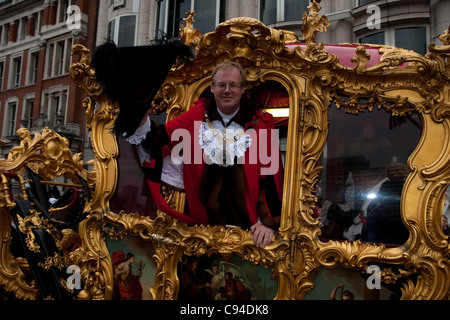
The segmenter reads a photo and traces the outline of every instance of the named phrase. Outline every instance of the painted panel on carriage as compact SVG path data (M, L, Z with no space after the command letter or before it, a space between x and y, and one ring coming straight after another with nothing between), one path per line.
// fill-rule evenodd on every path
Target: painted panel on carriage
M121 240L116 241L106 236L106 244L111 257L113 266L114 284L112 300L151 300L150 288L154 286L157 266L152 257L155 253L152 246L148 241L144 241L135 237L126 236Z
M178 267L178 275L180 282L179 300L271 300L275 298L277 290L277 280L272 278L272 270L261 266L256 266L247 261L243 260L237 256L233 256L228 259L226 259L217 254L215 255L198 257L184 256Z
M330 269L324 268L320 270L314 280L314 287L310 292L305 295L305 300L399 300L401 296L401 283L387 284L383 283L380 279L375 279L375 273L365 273L358 270L340 267Z

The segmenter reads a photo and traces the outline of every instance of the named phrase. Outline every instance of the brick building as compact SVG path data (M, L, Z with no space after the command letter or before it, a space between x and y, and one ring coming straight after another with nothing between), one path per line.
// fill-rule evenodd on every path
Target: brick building
M8 144L0 147L0 157L6 157L10 148L18 144L19 140L16 131L21 127L28 128L32 134L48 127L69 139L72 152L84 152L85 132L85 111L82 107L83 93L73 82L69 74L69 66L79 57L72 57L71 48L73 44L82 44L89 48L94 48L97 29L97 1L81 0L1 0L0 6L0 138Z

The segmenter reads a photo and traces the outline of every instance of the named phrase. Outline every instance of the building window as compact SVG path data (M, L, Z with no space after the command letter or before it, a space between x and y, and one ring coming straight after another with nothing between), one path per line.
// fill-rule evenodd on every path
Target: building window
M23 127L27 128L29 130L31 129L33 113L34 101L34 99L30 99L25 102L25 108L22 123L21 123Z
M120 21L118 27L118 36L117 40L118 46L133 46L135 42L136 24L136 16L122 16L124 17L120 17Z
M37 76L39 59L39 54L38 52L34 52L30 54L28 76L28 84L35 84L37 80Z
M388 45L408 50L412 50L422 55L426 54L427 50L427 29L424 25L423 27L415 27L393 28L387 28L383 30L385 31L375 33L370 35L364 36L359 39L359 43L371 44Z
M165 33L170 38L176 38L179 33L179 26L183 20L182 19L186 16L186 12L191 9L191 0L184 1L176 0L172 1L164 0L159 3L159 31ZM197 16L195 16L195 20L197 20ZM197 25L195 22L195 26L197 29ZM202 29L202 33L204 33Z
M10 24L7 24L3 26L2 31L1 45L4 46L6 46L8 43L8 38L10 30Z
M260 13L261 21L266 24L272 24L276 22L277 20L277 0L260 0Z
M113 9L116 10L122 8L126 6L126 0L110 0L110 6L113 5Z
M420 54L425 55L427 52L427 50L426 27L409 27L407 28L401 28L395 29L395 46L401 48L414 51Z
M286 21L291 20L295 21L303 19L302 18L303 12L307 12L307 6L310 5L310 1L308 0L301 1L297 0L283 0L285 1L284 6L284 20Z
M53 127L58 125L63 125L65 121L67 107L68 95L68 91L67 87L54 87L50 91L44 92L43 99L44 112L43 112L48 120L50 126Z
M194 27L199 29L202 34L213 31L221 21L224 21L225 15L225 2L220 0L163 0L158 3L158 17L157 28L158 32L162 32L170 38L176 38L179 34L179 26L184 23L183 18L185 18L187 11L196 11Z
M57 71L56 75L62 75L64 71L64 65L65 47L65 43L63 42L58 42L56 45L56 55L55 60L56 64L55 68Z
M135 46L136 24L136 15L127 15L125 16L121 16L110 21L109 26L109 40L113 41L120 47Z
M74 5L76 5L76 1L74 0L63 0L58 3L58 23L64 23L67 21L68 17L68 13L67 13L69 6Z
M12 88L16 88L20 86L21 72L21 59L20 57L18 58L14 58L12 64Z
M53 98L51 109L50 122L56 125L57 123L58 116L61 115L61 100L59 95L55 95Z
M363 44L373 44L384 45L385 43L385 33L383 32L379 32L360 38L359 42Z
M193 4L193 11L198 12L195 17L195 27L201 30L203 35L208 32L214 31L217 26L220 22L224 20L224 14L221 15L221 12L224 13L224 8L221 8L221 1L201 0L192 0ZM185 12L182 12L184 19L186 16Z
M16 116L17 106L17 102L12 102L8 104L7 113L8 111L8 116L7 118L9 122L8 125L8 130L7 135L12 136L16 134Z
M308 11L307 7L311 4L309 0L260 0L259 6L260 8L260 19L265 25L273 24L279 21L298 21L302 19L303 12L307 12Z
M28 19L26 18L22 18L18 23L18 39L19 41L24 40L26 36L26 32L28 23Z
M115 42L115 24L116 20L114 19L110 21L108 25L108 39L109 41L113 41Z
M71 60L71 56L72 38L68 38L48 45L47 49L46 74L46 78L51 77L64 75L68 73Z
M4 71L4 63L2 60L0 63L0 91L4 90L3 89L3 85Z
M375 1L377 0L359 0L358 2L359 6L361 6Z

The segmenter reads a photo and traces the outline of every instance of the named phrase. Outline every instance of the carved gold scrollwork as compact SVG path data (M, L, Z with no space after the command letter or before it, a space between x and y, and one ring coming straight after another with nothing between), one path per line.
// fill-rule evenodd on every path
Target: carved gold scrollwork
M98 300L111 299L113 290L113 276L111 262L101 230L106 223L102 214L96 213L90 215L80 226L79 233L81 236L81 246L75 250L69 253L69 261L73 264L79 266L81 270L81 279L83 284L83 288L78 294L77 298L80 300Z
M303 23L301 31L306 45L306 49L304 54L312 61L320 61L324 60L328 58L328 54L324 48L323 44L316 44L316 36L317 32L325 32L330 25L329 19L325 15L319 16L319 12L322 8L318 6L317 1L313 0L311 5L307 7L310 11L308 15L305 11L302 17Z
M40 247L36 241L33 230L38 229L42 229L49 233L58 241L57 245L59 245L59 241L55 235L56 233L56 229L49 220L41 218L41 213L35 210L30 210L29 215L23 218L18 215L18 223L19 221L18 229L26 235L26 244L30 251L35 252L40 252Z
M74 82L81 86L85 92L89 94L89 96L93 96L100 97L103 93L103 89L101 85L96 81L95 75L95 71L90 68L90 64L91 60L90 50L81 45L77 44L72 47L72 55L80 55L80 61L70 66L69 71Z
M195 12L190 11L186 11L186 18L183 18L183 20L186 24L186 26L180 25L179 29L180 33L180 40L183 41L186 45L191 46L196 46L198 43L200 39L201 35L201 31L198 29L194 29L193 26L194 22Z
M38 293L37 289L34 283L30 283L26 281L25 272L30 270L27 261L21 257L15 257L10 253L11 239L11 214L10 210L16 206L14 202L11 201L10 196L9 182L5 175L0 174L1 179L0 190L0 235L2 238L0 245L0 283L7 292L14 292L16 299L23 299L27 300L31 299L35 299ZM23 180L22 180L20 185L24 185ZM26 197L26 193L21 194Z
M21 173L25 171L25 164L30 168L41 176L44 180L51 180L61 175L65 175L73 181L78 181L75 172L82 175L89 176L83 166L81 154L72 155L67 138L61 137L55 132L47 128L43 129L42 133L35 133L33 138L27 129L23 128L18 130L18 134L21 139L19 146L12 148L7 159L0 159L0 165L3 169Z
M325 15L319 16L319 12L322 8L318 6L317 1L313 0L311 5L306 8L310 11L308 15L305 11L302 17L303 22L302 31L304 41L309 45L316 45L316 32L324 32L330 24L329 20Z

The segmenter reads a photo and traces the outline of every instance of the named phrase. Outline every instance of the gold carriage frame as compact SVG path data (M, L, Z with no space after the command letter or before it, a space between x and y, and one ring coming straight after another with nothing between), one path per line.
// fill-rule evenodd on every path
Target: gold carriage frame
M264 249L255 247L249 231L219 226L198 225L189 227L160 212L154 219L123 211L118 214L111 212L109 202L116 189L118 174L117 158L119 151L116 139L109 131L119 109L107 99L90 66L90 51L79 45L73 46L73 53L81 56L81 60L70 67L70 75L87 95L84 103L95 159L90 162L91 171L84 168L80 155L72 155L65 140L49 129L33 137L24 129L21 145L13 149L7 159L0 159L0 168L21 173L24 162L43 178L52 179L62 174L77 182L74 171L86 179L93 191L93 199L85 205L90 214L79 226L81 246L53 264L80 265L83 279L90 276L94 281L86 282L79 299L111 299L113 290L113 272L111 259L105 244L105 234L119 238L127 234L153 243L157 268L155 285L151 290L153 299L176 299L179 291L177 265L183 254L200 256L217 253L225 256L236 255L254 264L270 268L279 285L275 299L302 299L314 286L315 276L320 269L341 266L363 271L369 265L376 262L399 266L400 274L384 269L380 278L387 283L403 278L402 299L448 299L450 291L450 266L446 255L450 250L448 239L441 230L441 218L445 193L450 177L450 64L450 48L449 29L440 38L445 45L430 44L425 56L401 49L384 46L380 49L384 54L376 65L366 67L370 57L364 46L357 47L353 60L355 67L351 68L341 65L337 56L326 51L325 46L314 41L316 32L325 31L329 24L327 17L318 15L320 9L314 1L308 14L303 15L303 45L290 49L285 45L298 41L297 35L291 32L269 28L259 21L251 18L237 18L221 23L214 32L201 35L193 27L194 13L188 12L185 26L180 27L181 40L195 47L197 54L195 60L172 70L158 94L161 108L166 108L168 121L186 111L209 85L211 72L217 63L224 60L238 60L247 71L250 86L270 81L278 82L288 91L290 110L281 226L274 242ZM405 184L401 200L402 218L409 231L409 238L403 245L394 248L357 241L321 241L319 223L312 216L317 200L315 193L322 169L320 159L328 134L328 109L332 99L347 112L356 113L382 107L394 115L418 114L422 123L422 136L408 162L410 173ZM2 174L0 213L0 234L2 238L0 262L0 284L20 298L33 300L37 289L24 282L20 259L9 254L10 210L14 205L7 196L8 186L6 179ZM338 100L339 95L349 96L349 101Z

